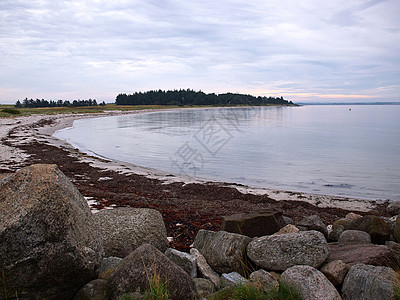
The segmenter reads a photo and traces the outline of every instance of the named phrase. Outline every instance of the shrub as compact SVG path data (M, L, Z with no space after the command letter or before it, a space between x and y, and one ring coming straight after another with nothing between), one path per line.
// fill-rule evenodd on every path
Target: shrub
M10 114L16 115L21 113L19 110L11 108L4 108L6 109L2 109L2 112Z

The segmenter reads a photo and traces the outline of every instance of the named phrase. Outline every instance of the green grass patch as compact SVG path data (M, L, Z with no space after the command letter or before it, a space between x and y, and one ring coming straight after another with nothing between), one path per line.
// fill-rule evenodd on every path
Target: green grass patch
M209 300L302 300L300 293L293 287L289 285L281 283L278 290L272 290L268 292L264 292L260 286L255 283L249 283L247 284L239 285L232 287L226 288L221 290L209 297Z

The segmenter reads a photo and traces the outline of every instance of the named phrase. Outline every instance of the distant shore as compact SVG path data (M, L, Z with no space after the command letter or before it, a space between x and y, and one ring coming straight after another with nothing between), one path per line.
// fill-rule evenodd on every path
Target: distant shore
M165 218L170 220L168 224L172 237L179 234L180 227L175 229L177 222L188 230L194 231L201 228L217 229L223 215L260 209L282 209L292 218L299 218L305 214L319 214L328 222L349 211L366 212L373 210L379 213L388 202L342 197L266 189L254 188L233 183L208 182L186 177L169 174L156 170L119 161L93 157L80 152L69 144L52 136L55 131L72 126L73 122L77 119L150 112L156 111L151 109L136 111L111 111L102 113L90 114L35 115L0 119L0 173L7 173L33 163L56 163L72 180L88 200L93 210L117 206L143 206L156 208L162 211ZM190 233L181 234L189 240ZM191 216L184 216L194 211L198 213ZM182 249L186 242L180 241Z

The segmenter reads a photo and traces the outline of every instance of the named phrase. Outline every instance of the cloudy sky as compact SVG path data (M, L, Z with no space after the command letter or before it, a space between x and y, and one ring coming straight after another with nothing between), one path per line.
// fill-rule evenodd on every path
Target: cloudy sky
M21 0L0 0L0 103L13 103L18 99L30 98L61 99L65 100L95 98L100 101L113 102L117 94L154 89L169 89L190 88L207 92L237 92L271 96L282 96L295 102L333 102L400 101L400 0L221 0L93 0L73 1Z

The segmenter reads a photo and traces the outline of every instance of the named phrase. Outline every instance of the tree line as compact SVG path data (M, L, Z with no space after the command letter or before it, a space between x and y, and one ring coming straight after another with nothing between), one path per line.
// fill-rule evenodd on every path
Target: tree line
M132 94L119 94L116 98L116 105L176 105L180 106L187 105L253 105L294 105L292 101L288 101L281 97L262 97L260 96L256 97L248 94L230 93L219 94L211 93L207 94L201 91L196 91L189 89L182 89L178 90L171 90L167 91L159 90L157 91L153 90L145 92L136 92Z
M31 98L32 99L25 98L22 102L22 103L18 100L15 105L16 108L29 108L52 107L73 107L96 106L104 106L107 104L103 101L102 103L98 104L96 100L97 99L79 100L74 100L71 102L68 100L61 100L53 101L55 100L35 99L35 100Z

